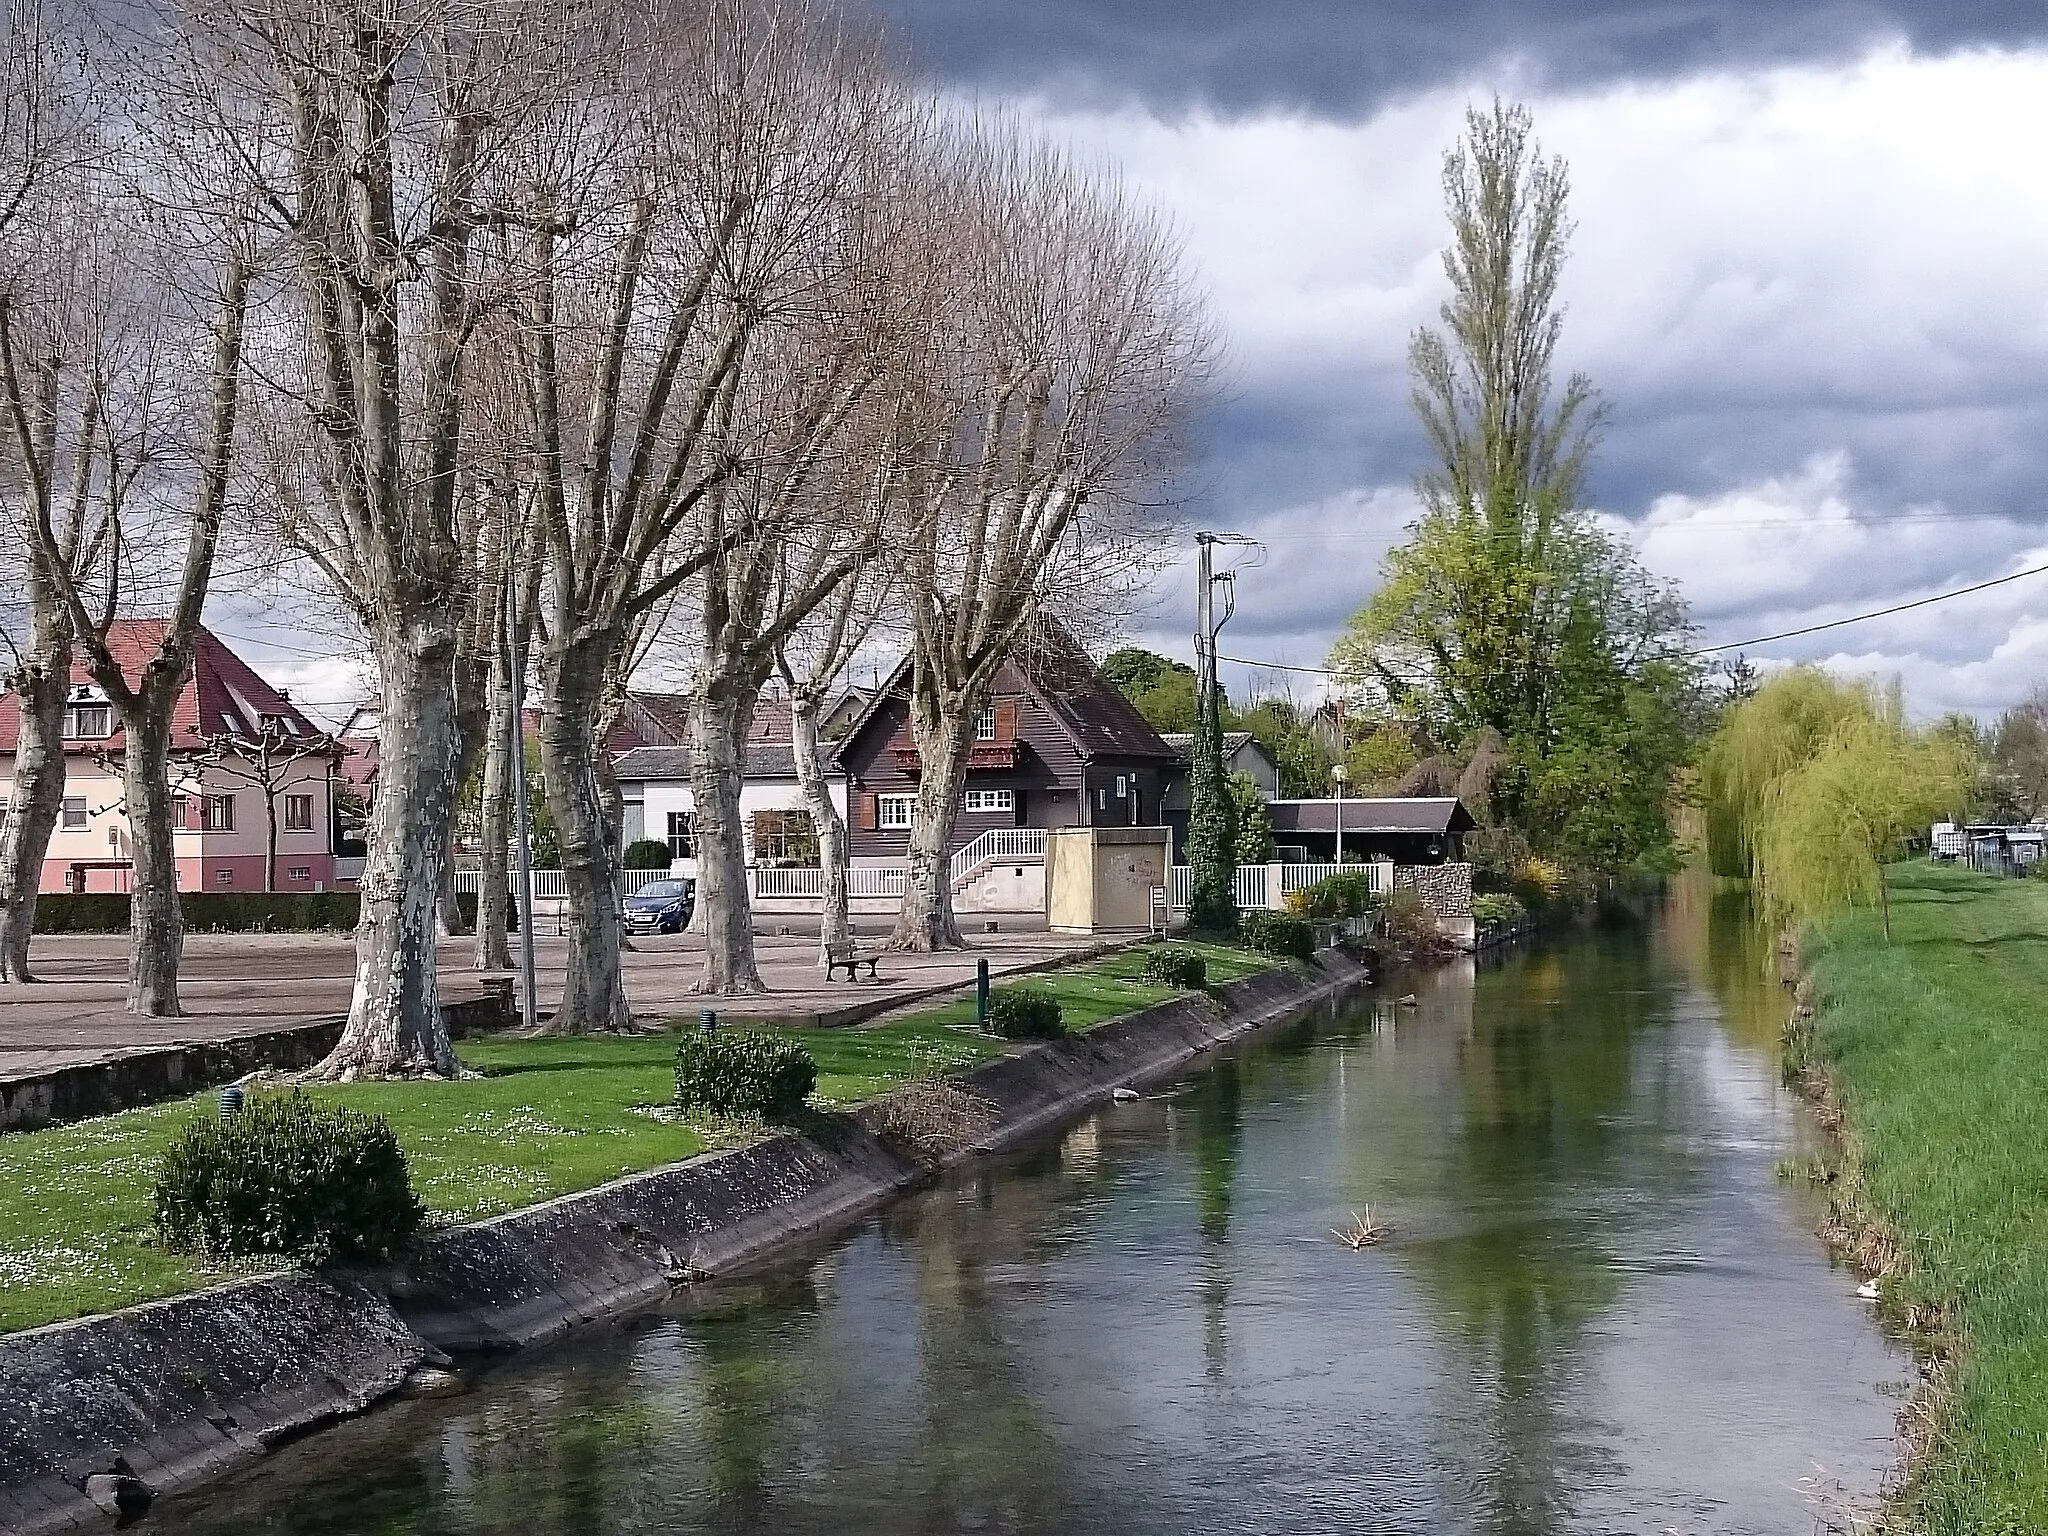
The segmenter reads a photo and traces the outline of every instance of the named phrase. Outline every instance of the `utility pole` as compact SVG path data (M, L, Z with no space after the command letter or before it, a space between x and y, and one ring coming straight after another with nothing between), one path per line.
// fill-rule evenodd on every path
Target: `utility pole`
M525 767L525 742L523 722L524 658L516 642L514 562L506 560L503 612L503 635L511 697L509 726L511 762L514 783L516 863L519 892L518 912L521 953L521 1015L523 1025L530 1030L538 1024L531 868L531 826L529 792Z
M1217 635L1234 610L1234 572L1217 573L1213 567L1213 547L1220 542L1244 542L1204 532L1197 534L1198 554L1197 634L1195 638L1198 662L1197 719L1191 763L1190 827L1187 843L1190 872L1189 924L1198 930L1233 933L1239 924L1234 889L1236 827L1234 809L1222 770ZM1218 618L1213 591L1219 582L1227 585L1225 612Z

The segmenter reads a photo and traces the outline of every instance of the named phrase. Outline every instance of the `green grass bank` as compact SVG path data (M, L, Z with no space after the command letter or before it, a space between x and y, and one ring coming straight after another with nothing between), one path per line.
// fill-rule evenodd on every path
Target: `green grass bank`
M1871 1220L1901 1245L1905 1262L1883 1287L1889 1309L1935 1308L1955 1353L1932 1433L1895 1511L1903 1529L1935 1536L2007 1536L2048 1531L2048 881L1994 879L1963 870L1909 863L1889 871L1895 939L1886 944L1875 912L1848 912L1815 926L1803 947L1815 1005L1812 1054L1827 1071L1844 1118L1845 1163L1836 1200L1851 1224Z
M465 1066L482 1075L456 1081L314 1087L312 1096L383 1114L393 1126L434 1226L481 1219L687 1158L761 1129L659 1118L648 1112L673 1100L675 1033L623 1037L471 1039L457 1047ZM158 1160L192 1114L215 1114L216 1096L208 1094L45 1130L0 1134L0 1333L198 1289L224 1274L155 1245L151 1231L153 1189ZM964 1069L1004 1053L1004 1042L974 1031L972 997L858 1029L777 1031L802 1041L819 1066L814 1102L828 1108L858 1104L916 1077ZM1066 1023L1077 1030L1167 999L1174 991L1142 981L1143 952L1121 951L1088 964L1029 978L1061 999ZM1245 951L1189 945L1206 955L1212 985L1267 968L1272 962Z

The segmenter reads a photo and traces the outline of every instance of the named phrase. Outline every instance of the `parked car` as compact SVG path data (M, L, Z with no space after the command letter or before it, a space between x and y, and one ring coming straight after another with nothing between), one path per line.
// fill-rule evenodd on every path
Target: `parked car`
M690 921L694 905L694 880L677 878L650 882L628 897L624 906L627 929L633 932L653 931L668 934L679 933Z

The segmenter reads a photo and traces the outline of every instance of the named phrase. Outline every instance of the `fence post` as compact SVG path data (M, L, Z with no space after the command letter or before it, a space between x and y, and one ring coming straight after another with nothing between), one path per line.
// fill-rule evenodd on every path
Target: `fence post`
M978 1028L985 1028L988 1021L990 994L990 981L989 964L987 958L978 958L976 964L975 996L976 1006L976 1023Z

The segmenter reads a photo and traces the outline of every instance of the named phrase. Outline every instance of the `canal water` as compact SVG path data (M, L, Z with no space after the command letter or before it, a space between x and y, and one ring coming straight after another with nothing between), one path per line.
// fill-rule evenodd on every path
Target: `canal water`
M290 1447L229 1484L158 1506L145 1528L189 1534L651 1536L655 1533L1682 1533L1811 1533L1878 1490L1892 1453L1891 1420L1912 1373L1812 1237L1813 1195L1774 1177L1774 1165L1812 1150L1812 1127L1778 1082L1775 1038L1785 1010L1738 907L1688 884L1656 921L1418 977L1239 1049L1170 1091L1099 1113L1043 1147L912 1197L790 1271L503 1362L463 1399L391 1407ZM1392 1229L1381 1245L1354 1253L1330 1234L1365 1210Z

